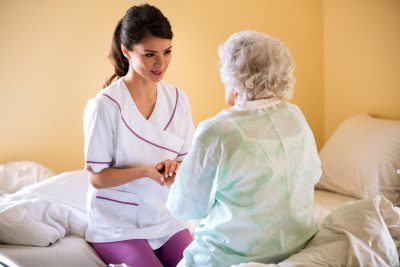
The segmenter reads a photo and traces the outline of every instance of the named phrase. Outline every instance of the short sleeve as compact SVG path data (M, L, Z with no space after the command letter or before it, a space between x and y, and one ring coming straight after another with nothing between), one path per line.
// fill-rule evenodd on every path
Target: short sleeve
M203 218L207 216L215 201L215 195L217 187L216 175L217 165L215 162L210 159L209 155L214 153L214 147L206 146L202 143L200 139L195 139L192 147L180 167L175 180L171 187L167 202L167 207L174 216L180 220L189 220Z
M110 167L113 161L113 135L114 137L112 122L104 104L96 99L91 99L86 106L84 113L84 133L85 169L91 167L94 172L98 172L106 168Z
M182 122L183 130L183 136L184 142L176 160L178 161L182 161L184 159L188 152L192 144L195 129L192 118L188 97L182 91L181 94L184 101L184 114Z

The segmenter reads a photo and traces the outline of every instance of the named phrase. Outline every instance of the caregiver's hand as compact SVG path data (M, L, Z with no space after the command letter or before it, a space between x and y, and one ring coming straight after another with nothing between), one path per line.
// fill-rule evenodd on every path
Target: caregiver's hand
M150 178L158 183L162 186L166 185L165 184L165 180L166 180L162 173L160 173L156 167L152 166L147 166L149 167L145 167L145 171L146 175L145 176Z

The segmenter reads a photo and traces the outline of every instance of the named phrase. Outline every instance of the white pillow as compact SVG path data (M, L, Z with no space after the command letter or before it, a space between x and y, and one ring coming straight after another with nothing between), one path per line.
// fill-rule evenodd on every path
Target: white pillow
M365 198L377 195L381 195L393 202L396 206L400 206L400 175L396 173L400 166L400 121L379 119L373 118L366 114L360 114L350 118L341 124L319 153L322 166L322 176L316 188L323 189L358 198Z
M13 193L29 185L34 184L38 182L46 179L55 175L54 171L53 171L38 163L30 161L14 161L16 162L11 162L0 165L0 195Z

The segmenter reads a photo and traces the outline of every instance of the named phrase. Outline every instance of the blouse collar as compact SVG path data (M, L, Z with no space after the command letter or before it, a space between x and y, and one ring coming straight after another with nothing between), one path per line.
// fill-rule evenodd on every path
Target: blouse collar
M261 99L259 100L247 101L243 101L234 105L231 109L237 111L245 111L259 109L265 109L278 104L282 101L278 99Z

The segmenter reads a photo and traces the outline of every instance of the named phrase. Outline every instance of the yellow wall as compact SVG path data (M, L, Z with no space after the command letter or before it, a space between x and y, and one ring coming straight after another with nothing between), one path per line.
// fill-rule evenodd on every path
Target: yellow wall
M324 0L324 7L324 140L326 141L341 122L351 115L364 112L380 117L392 119L400 119L400 0Z
M139 1L77 1L58 1L46 0L26 1L0 0L0 126L0 163L15 160L35 160L59 172L83 167L82 112L87 100L99 91L105 79L113 72L106 57L115 25L127 8ZM314 131L318 144L323 143L323 2L316 0L282 0L236 1L226 0L212 1L160 0L149 2L158 6L171 21L175 37L173 41L173 60L165 80L185 90L190 98L195 123L214 115L220 110L226 107L223 101L223 88L219 80L217 46L234 32L245 29L255 29L279 38L288 45L296 64L297 84L293 101L302 108Z

